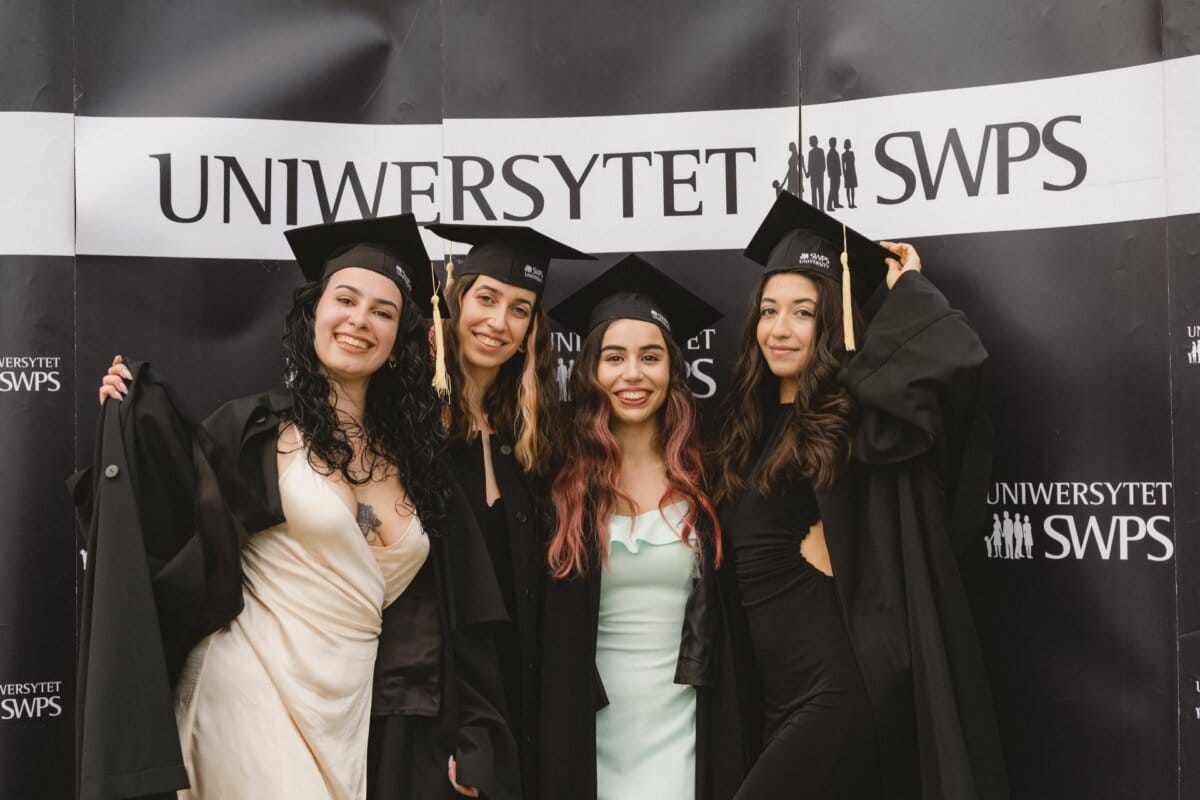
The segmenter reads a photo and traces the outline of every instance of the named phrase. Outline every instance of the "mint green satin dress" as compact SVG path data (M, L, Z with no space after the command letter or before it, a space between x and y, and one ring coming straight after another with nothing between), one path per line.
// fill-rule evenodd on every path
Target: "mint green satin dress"
M608 521L609 564L601 579L596 662L609 702L596 716L598 800L695 800L696 693L693 687L674 683L686 602L692 588L697 554L682 541L678 533L688 506L682 500L665 508L665 517L657 508L635 517L615 515Z

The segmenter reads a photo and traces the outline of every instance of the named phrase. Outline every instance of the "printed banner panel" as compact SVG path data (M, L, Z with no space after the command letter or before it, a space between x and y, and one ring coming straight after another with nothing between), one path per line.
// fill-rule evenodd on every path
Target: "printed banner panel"
M1169 249L1171 302L1170 352L1173 396L1172 421L1173 468L1177 490L1175 494L1175 515L1178 547L1177 564L1179 676L1180 797L1200 795L1200 439L1195 433L1200 427L1200 301L1200 214L1169 219L1167 245Z
M799 192L871 236L913 240L933 281L974 320L992 354L986 395L1000 443L988 519L964 565L993 682L1015 797L1176 797L1200 790L1200 651L1195 632L1200 454L1194 453L1192 372L1200 229L1198 4L1065 0L1051 6L792 2L590 3L557 9L529 0L499 4L480 0L133 4L101 0L80 4L0 4L0 43L12 43L0 83L0 307L0 400L19 423L0 448L13 480L0 553L20 574L0 587L0 797L60 797L70 795L71 619L77 558L60 480L91 454L96 382L114 353L155 361L198 415L228 398L279 383L281 318L299 281L281 233L293 225L413 210L419 218L531 224L602 259L558 270L545 298L552 304L631 250L642 252L726 314L687 346L691 387L706 404L723 395L755 278L739 253L779 188ZM579 340L557 333L560 382L566 380Z
M441 51L440 4L434 0L356 0L331 4L323 0L207 0L203 3L170 0L136 4L115 0L89 0L75 3L76 113L85 116L211 117L386 124L426 124L440 121Z
M73 704L75 632L75 591L79 564L78 549L64 481L73 468L74 428L74 237L71 3L67 0L32 3L0 1L0 227L0 420L0 462L6 474L0 485L0 798L65 798L73 794Z
M802 137L801 174L807 200L840 205L832 213L878 238L914 238L932 279L972 317L992 355L984 394L998 435L989 516L963 566L995 693L1014 798L1177 797L1174 606L1176 484L1171 462L1171 376L1168 356L1167 215L1197 211L1193 154L1170 143L1188 141L1195 107L1169 101L1197 84L1197 63L1188 57L1162 63L1157 10L1137 2L1100 7L1067 1L1036 15L1028 5L966 9L944 2L904 8L859 1L805 10Z
M5 479L0 484L0 798L64 798L73 795L73 710L75 627L75 588L79 558L70 505L63 481L73 470L74 279L72 258L0 255L0 382L0 418L5 421L0 440L0 463L5 466Z
M0 111L19 111L70 114L73 110L72 49L72 0L40 0L36 3L19 0L0 0L0 43L3 47L3 68L0 72Z

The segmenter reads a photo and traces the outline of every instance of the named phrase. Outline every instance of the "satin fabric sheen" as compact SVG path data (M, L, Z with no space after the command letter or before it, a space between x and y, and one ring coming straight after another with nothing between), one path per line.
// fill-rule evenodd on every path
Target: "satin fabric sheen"
M292 800L357 800L366 796L366 757L373 673L383 610L408 587L429 553L429 541L415 515L405 535L387 547L371 547L366 543L353 514L304 456L296 457L280 477L279 488L286 522L253 535L242 551L245 608L228 627L202 640L189 656L176 691L176 713L191 789L179 792L179 800L233 800L284 796Z
M687 505L681 502L668 506L662 514L657 508L633 518L614 514L609 521L609 563L601 578L596 664L610 704L596 713L597 771L597 800L695 800L696 694L694 687L673 683L685 607L692 586L696 555L677 534Z

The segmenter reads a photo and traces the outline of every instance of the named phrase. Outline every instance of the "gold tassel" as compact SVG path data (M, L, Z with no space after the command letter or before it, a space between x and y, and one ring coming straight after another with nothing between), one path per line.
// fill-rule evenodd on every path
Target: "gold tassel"
M452 256L448 251L447 255L446 266L446 271L445 292L448 298L455 281L454 274L454 266Z
M432 385L438 395L443 399L449 399L451 389L445 362L445 347L443 322L440 310L439 287L435 274L433 282L433 294L431 299L432 311L432 323L434 335L434 373ZM449 276L452 269L448 265L448 271L447 290L450 280Z
M840 257L842 268L842 302L845 350L852 352L856 350L854 330L852 289L849 263L846 227L843 224L843 250Z

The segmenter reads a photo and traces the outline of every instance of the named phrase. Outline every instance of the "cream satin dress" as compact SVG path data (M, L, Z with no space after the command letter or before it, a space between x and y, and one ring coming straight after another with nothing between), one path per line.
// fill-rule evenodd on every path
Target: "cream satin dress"
M430 543L415 515L404 536L387 547L370 547L345 503L301 454L292 460L278 480L286 522L253 535L242 551L244 609L227 627L203 639L189 655L176 691L176 714L191 789L179 792L180 800L315 800L364 798L366 794L366 760L373 673L383 609L403 592L427 558Z

